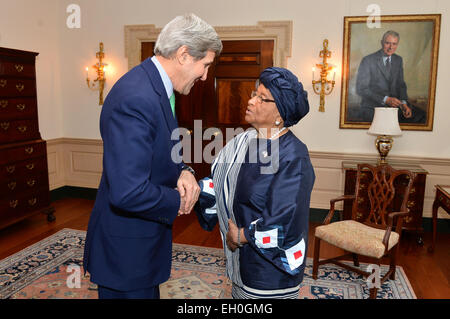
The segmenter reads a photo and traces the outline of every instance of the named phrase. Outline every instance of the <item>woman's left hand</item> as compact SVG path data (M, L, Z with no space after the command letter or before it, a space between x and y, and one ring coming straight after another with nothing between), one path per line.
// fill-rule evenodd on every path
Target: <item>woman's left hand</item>
M238 247L237 240L238 232L239 230L235 223L230 219L228 221L228 231L226 237L226 243L230 250L234 252Z

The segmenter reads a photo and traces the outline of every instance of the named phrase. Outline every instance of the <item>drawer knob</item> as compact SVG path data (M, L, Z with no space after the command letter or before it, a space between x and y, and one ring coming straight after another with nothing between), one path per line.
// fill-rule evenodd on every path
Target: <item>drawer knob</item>
M12 166L7 166L6 169L7 173L11 174L15 171L15 167L14 165Z
M18 204L18 200L10 200L9 204L11 208L16 208Z
M19 83L21 84L16 84L16 89L20 92L22 92L23 91L25 87L24 84Z
M28 179L27 184L29 187L33 187L35 184L35 180L29 180Z
M26 167L27 169L32 170L34 167L34 163L30 163L32 164L27 164Z
M26 149L25 147L25 152L29 154L32 154L34 150L33 147L27 147Z
M16 63L15 68L19 73L23 71L24 67L23 65L17 64Z
M37 198L31 198L33 199L29 199L28 202L30 206L34 206L36 204L37 200Z
M2 108L6 108L8 104L8 100L0 100L0 105Z
M8 122L2 122L1 124L0 122L0 126L4 131L5 129L5 131L9 129L9 127L10 123Z
M27 130L27 126L20 126L16 128L22 133L26 132Z
M10 182L9 184L8 182L8 187L10 190L14 190L16 186L17 183L15 182Z
M26 105L24 104L19 104L16 106L19 111L23 111L26 107Z
M3 79L0 79L0 87L4 88L7 84L7 80Z

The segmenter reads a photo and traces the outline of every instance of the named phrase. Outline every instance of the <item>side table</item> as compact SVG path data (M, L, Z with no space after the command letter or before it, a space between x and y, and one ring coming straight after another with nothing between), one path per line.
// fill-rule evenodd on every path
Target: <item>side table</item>
M435 199L433 203L433 207L432 209L433 213L432 218L433 222L433 226L432 245L428 249L429 252L434 252L435 245L436 239L437 228L437 224L438 208L441 207L448 213L450 214L450 185L435 185L436 191Z

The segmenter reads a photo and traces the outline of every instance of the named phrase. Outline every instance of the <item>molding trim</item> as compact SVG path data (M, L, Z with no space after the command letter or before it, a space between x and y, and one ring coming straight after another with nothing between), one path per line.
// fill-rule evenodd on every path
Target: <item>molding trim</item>
M50 189L52 190L66 186L92 188L96 189L100 182L102 171L103 145L102 140L92 139L66 138L47 140ZM342 167L342 161L361 162L376 161L378 155L372 154L356 154L332 152L311 151L310 155L316 175L316 179L311 198L311 208L329 210L329 200L342 195L344 190L344 171ZM426 183L424 203L424 217L431 217L436 184L443 184L450 185L450 159L442 158L395 156L389 156L389 162L406 166L419 166L428 172ZM438 218L450 219L449 215L440 208ZM343 209L338 205L336 209Z
M293 21L259 21L255 26L222 26L214 27L222 41L231 40L274 40L274 66L283 67L287 67L287 58L291 56L292 48L292 39ZM159 34L162 28L158 28L152 24L146 25L128 25L124 26L125 55L128 59L128 70L138 65L141 60L141 43L156 41Z

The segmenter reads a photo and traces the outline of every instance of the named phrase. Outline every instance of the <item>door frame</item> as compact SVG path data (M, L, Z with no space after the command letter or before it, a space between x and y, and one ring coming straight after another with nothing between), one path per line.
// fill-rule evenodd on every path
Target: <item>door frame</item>
M257 25L249 26L222 26L214 27L222 41L233 40L274 40L273 61L273 66L287 68L287 58L291 56L292 48L292 35L293 23L290 19L289 21L258 21ZM152 24L146 25L124 25L125 37L125 55L128 59L128 70L141 63L141 43L156 41L158 36L162 29L156 27Z

